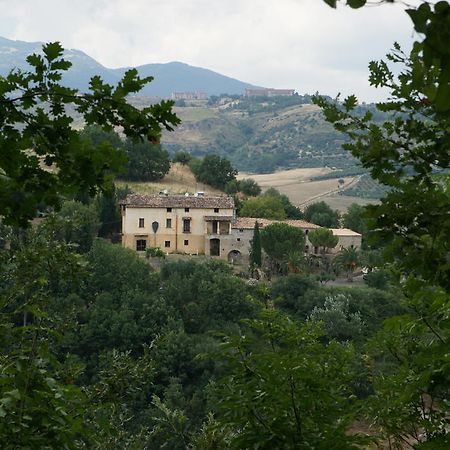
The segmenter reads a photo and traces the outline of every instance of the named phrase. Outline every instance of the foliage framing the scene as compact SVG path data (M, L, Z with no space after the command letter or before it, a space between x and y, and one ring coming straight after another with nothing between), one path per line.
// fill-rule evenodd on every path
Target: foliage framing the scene
M124 161L122 153L106 143L96 146L81 138L72 125L73 120L66 111L69 106L82 115L86 125L97 124L109 132L118 126L129 139L158 141L163 127L169 131L180 121L171 110L172 102L163 101L139 110L127 103L126 97L139 91L152 77L140 78L136 69L128 70L116 87L104 83L98 75L91 78L89 94L64 87L59 83L63 72L70 68L72 63L62 58L63 49L59 42L44 44L42 54L30 54L26 60L31 67L30 71L14 70L0 80L0 213L7 224L24 225L35 216L40 204L52 207L59 207L62 194L88 193L92 195L99 191L108 191L112 185L112 173L119 171Z
M449 449L450 439L448 434L449 418L448 398L450 374L448 362L448 349L450 337L450 239L450 183L448 172L450 163L450 4L444 0L435 4L423 3L417 8L406 10L422 40L415 42L410 53L406 54L397 43L387 57L390 62L402 66L397 78L385 61L370 62L370 85L390 89L390 98L377 106L379 110L390 113L393 119L380 125L373 124L370 112L359 118L351 114L357 105L356 96L350 96L342 102L331 102L318 97L314 101L322 107L327 120L350 137L353 142L344 145L379 182L391 188L379 205L369 207L369 214L376 230L375 237L388 245L385 255L397 270L410 313L387 321L383 331L373 343L372 352L378 358L394 358L397 367L388 374L374 373L375 396L368 412L387 437L398 446L408 442L413 448L430 449ZM353 8L364 7L366 0L350 0L346 3ZM335 8L337 1L324 0Z

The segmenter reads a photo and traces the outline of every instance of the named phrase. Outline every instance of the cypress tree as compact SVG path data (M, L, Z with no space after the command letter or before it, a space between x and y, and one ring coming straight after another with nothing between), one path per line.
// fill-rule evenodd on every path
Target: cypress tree
M254 233L253 238L251 242L251 246L250 261L251 267L261 267L262 261L261 249L261 245L259 229L259 225L257 221L255 223L254 229Z

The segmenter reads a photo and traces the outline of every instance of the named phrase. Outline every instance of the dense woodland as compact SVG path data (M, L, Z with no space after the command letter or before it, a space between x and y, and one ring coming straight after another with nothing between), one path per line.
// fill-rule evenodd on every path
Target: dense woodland
M450 160L450 27L450 4L442 1L433 6L425 3L408 11L420 38L408 56L396 45L387 60L404 65L397 79L385 62L371 62L370 84L389 88L393 98L377 108L395 118L382 123L373 122L370 111L360 116L355 96L339 101L315 97L329 123L349 137L345 147L376 180L388 188L380 205L359 209L355 205L342 220L319 203L304 211L297 211L277 192L249 198L261 204L244 203L241 208L263 208L286 216L299 214L324 226L311 237L324 251L313 262L302 255L305 236L282 222L255 230L249 267L237 274L230 265L218 260L162 260L156 272L145 259L111 241L117 222L117 201L124 193L114 188L115 173L135 173L131 153L148 148L160 155L159 140L163 129L170 130L179 123L168 101L138 111L126 99L151 80L139 78L131 69L115 88L94 77L89 93L83 95L60 86L61 71L69 69L58 43L45 45L42 55L29 56L30 72L16 71L0 79L0 228L0 447L6 449L331 449L374 448L439 450L450 448L448 395L450 375L448 362L450 290L450 182L448 172ZM325 250L334 244L327 228L339 221L365 234L365 253L343 252L332 261ZM65 107L69 105L82 115L88 126L97 125L106 133L120 126L127 139L119 144L75 131ZM351 281L354 270L364 265L370 273L365 286L355 287ZM334 286L328 281L341 270L349 280L346 286ZM349 7L362 7L365 0L348 0ZM269 261L268 276L261 277L265 261ZM228 168L225 162L215 159L213 165ZM223 185L235 181L231 172ZM250 182L245 189L258 190Z

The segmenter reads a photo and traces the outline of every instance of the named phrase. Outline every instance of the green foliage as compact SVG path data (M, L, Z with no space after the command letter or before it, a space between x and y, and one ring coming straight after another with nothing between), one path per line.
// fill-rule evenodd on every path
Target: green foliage
M106 142L110 144L115 148L123 148L124 144L119 135L115 131L111 130L104 130L101 126L97 125L89 125L84 127L80 134L81 138L90 142L95 146L101 145L102 143Z
M152 257L165 258L166 255L165 254L163 250L160 249L162 248L156 247L151 247L146 249L146 256L147 258Z
M161 270L162 287L161 292L167 302L180 312L186 330L190 333L199 333L204 332L208 329L221 328L230 323L235 323L241 318L253 316L260 306L252 297L253 289L242 280L230 274L230 268L222 261L212 261L200 265L190 261L164 264Z
M229 160L223 157L216 155L206 155L197 165L191 165L191 167L197 180L204 183L219 189L224 189L227 183L235 179L238 172L232 166Z
M114 186L111 193L109 195L101 194L96 197L96 207L98 212L100 223L100 228L98 232L98 237L110 238L119 233L121 229L122 219L120 209L119 201L131 192L128 187L122 188L118 188Z
M39 203L56 208L60 205L62 195L74 195L80 192L92 195L99 191L106 192L112 187L112 174L120 169L124 161L122 152L106 141L96 146L88 139L83 139L72 126L73 119L66 113L66 108L71 107L81 114L87 125L98 124L104 131L110 131L117 126L122 127L124 134L133 139L158 139L163 128L170 129L180 122L171 111L172 102L164 102L139 110L125 102L128 95L137 92L147 83L151 81L151 77L140 79L135 69L128 70L115 88L105 83L97 75L90 80L90 93L82 94L75 90L59 85L63 71L70 69L71 63L62 59L63 49L59 43L44 44L43 55L32 54L26 58L32 70L25 72L16 70L4 77L0 77L0 171L2 175L0 181L0 213L4 218L5 223L25 225L36 215Z
M122 178L133 181L156 181L161 179L170 171L170 160L168 152L161 147L161 145L150 143L135 143L128 139L125 145L125 153L127 157L127 162L125 168L125 173L121 175Z
M189 152L183 151L177 151L172 158L172 161L175 163L180 163L183 165L188 165L192 158L192 156Z
M254 227L253 238L251 241L250 260L250 266L253 268L261 267L262 261L261 240L260 236L259 225L256 220Z
M364 280L367 286L379 289L388 289L390 282L390 275L384 270L375 270L364 275Z
M247 179L241 179L238 183L239 191L248 196L258 196L261 192L261 188L254 179L250 178L245 178Z
M343 216L343 227L347 228L357 232L363 235L363 236L367 234L368 229L367 224L367 220L364 215L366 210L363 206L354 203L349 206L346 212Z
M273 284L271 288L271 294L276 305L279 306L290 313L297 314L304 319L309 315L316 303L309 304L305 295L309 290L314 290L319 288L318 284L311 277L300 274L288 274L287 276L277 279Z
M282 203L285 213L287 219L303 219L303 215L299 208L293 205L285 194L281 194L276 188L270 188L264 193L264 197L270 197L274 198L278 200Z
M361 317L361 313L357 311L353 313L349 311L349 298L342 294L338 294L326 298L323 307L316 306L310 314L309 319L314 322L321 322L328 337L343 342L349 341L358 342L362 336L364 324Z
M250 198L244 201L239 213L243 217L265 218L270 219L282 220L286 218L286 215L283 204L280 199L270 196L259 196L261 197Z
M119 297L128 290L131 285L136 290L149 291L155 291L157 284L157 277L150 272L150 267L144 261L140 260L134 251L126 249L119 245L113 245L101 239L95 240L91 250L87 255L87 261L89 265L90 275L88 282L83 287L87 295L96 294L102 292L107 292Z
M318 225L322 227L333 228L339 228L339 215L338 211L334 211L323 201L320 202L312 203L305 208L304 212L304 216L305 220Z
M318 229L311 230L308 235L309 240L313 246L322 248L322 254L326 253L327 249L332 249L337 245L339 240L338 236L333 235L332 231L326 228L316 228Z
M0 430L0 446L5 449L28 448L63 448L72 449L79 448L76 439L89 433L88 427L83 427L83 417L85 409L85 400L81 391L66 379L70 376L70 369L54 358L48 350L57 337L59 330L53 326L47 314L47 307L52 296L60 292L63 287L76 282L81 270L77 256L70 252L65 243L47 240L47 229L27 233L28 244L21 247L15 254L10 256L8 263L0 272Z
M299 228L293 227L284 223L274 223L263 228L261 232L261 244L263 249L272 260L279 264L281 264L286 258L289 253L293 251L300 253L304 253L305 241L305 234L303 230Z
M228 448L233 449L251 448L272 449L324 448L347 449L357 448L354 444L362 442L358 436L350 436L345 432L353 417L354 405L349 384L355 375L352 368L354 357L352 348L333 342L328 345L321 344L319 340L322 334L319 328L309 323L299 327L276 311L266 311L259 319L245 321L254 333L224 338L222 357L227 360L227 376L216 386L218 402L218 412L216 417L220 425L231 428L232 432Z
M99 218L98 213L96 209L95 204L85 205L79 202L73 201L68 201L63 203L62 207L57 216L60 222L62 237L65 242L76 245L79 252L82 253L88 252L92 246L93 242L96 237L100 227Z
M352 247L348 247L341 250L337 255L334 260L336 268L342 268L346 271L347 275L347 281L353 281L353 273L360 262L360 257L359 253L356 249Z
M448 431L449 408L442 392L448 392L450 375L445 355L449 340L450 267L448 263L450 226L449 210L450 198L449 184L436 176L436 172L447 173L450 163L449 131L450 119L450 30L448 26L450 15L450 4L444 0L434 4L422 3L415 9L406 10L422 40L415 42L409 55L405 54L397 43L387 58L391 63L400 64L402 70L398 77L385 61L370 62L370 84L390 89L390 100L377 106L380 111L390 111L392 119L380 125L372 123L371 116L353 117L351 105L344 109L341 104L318 99L328 120L353 140L344 146L370 171L372 178L391 188L380 204L369 207L369 214L377 231L373 236L386 245L385 257L398 274L410 313L387 322L383 331L373 345L374 355L390 362L374 373L375 394L371 399L370 415L393 445L400 446L406 441L416 448L444 449L450 445Z

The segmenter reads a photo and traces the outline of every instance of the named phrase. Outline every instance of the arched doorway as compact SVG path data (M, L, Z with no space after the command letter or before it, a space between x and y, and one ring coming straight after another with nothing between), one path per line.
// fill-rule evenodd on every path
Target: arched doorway
M236 250L233 250L228 253L228 262L232 263L230 264L235 264L240 262L242 257L242 255L240 251Z
M210 256L220 256L220 239L216 238L214 238L210 240Z

